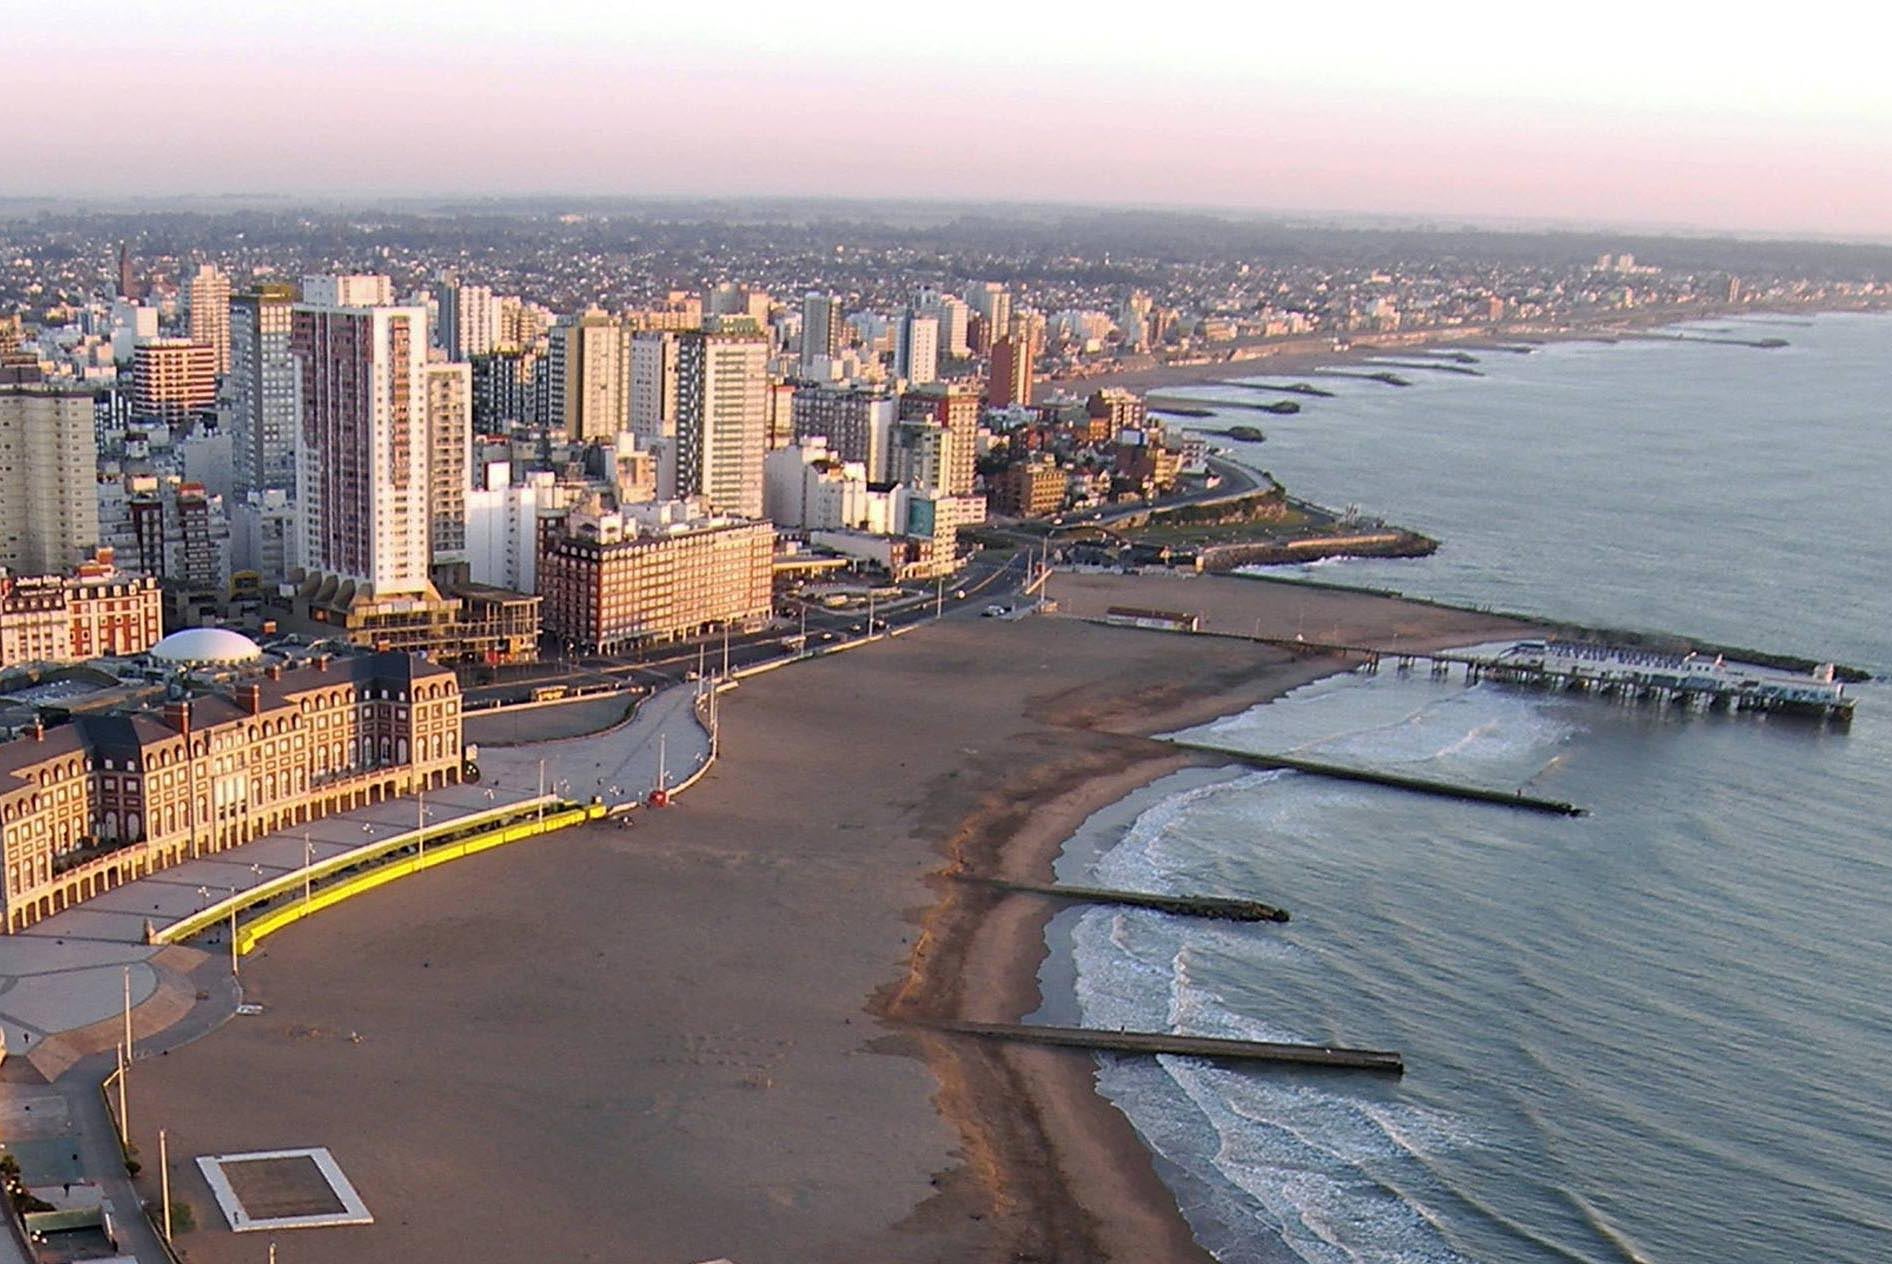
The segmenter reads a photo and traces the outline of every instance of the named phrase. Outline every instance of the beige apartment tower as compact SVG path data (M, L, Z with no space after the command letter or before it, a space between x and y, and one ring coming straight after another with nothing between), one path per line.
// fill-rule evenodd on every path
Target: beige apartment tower
M21 574L63 574L90 556L100 537L97 495L97 464L91 392L54 389L32 383L0 385L0 566Z
M232 292L230 278L212 264L203 264L189 282L189 332L191 341L212 348L214 372L220 376L230 372L232 360L230 314Z

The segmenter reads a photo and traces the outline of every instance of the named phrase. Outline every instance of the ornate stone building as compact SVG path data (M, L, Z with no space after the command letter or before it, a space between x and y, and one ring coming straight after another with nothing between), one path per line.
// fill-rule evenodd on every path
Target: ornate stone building
M225 693L166 703L162 710L87 716L0 745L0 841L6 929L11 932L132 879L335 811L456 782L463 766L459 689L451 670L403 653L319 660L291 672L272 667Z

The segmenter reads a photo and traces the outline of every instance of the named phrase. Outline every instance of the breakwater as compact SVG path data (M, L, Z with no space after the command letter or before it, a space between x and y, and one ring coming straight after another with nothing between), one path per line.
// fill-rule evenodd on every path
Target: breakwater
M1227 573L1246 566L1296 564L1332 557L1423 557L1437 551L1438 541L1414 532L1390 530L1372 532L1306 536L1288 540L1254 541L1204 546L1197 554L1197 569L1209 573Z
M1144 908L1180 916L1249 923L1264 922L1287 923L1291 917L1287 910L1255 900L1225 897L1178 895L1019 881L965 874L953 875L960 881L989 886L1004 891L1032 894L1075 903L1095 903Z
M1505 790L1284 755L1264 754L1198 742L1174 741L1172 745L1270 770L1288 770L1334 779L1373 784L1441 797L1493 804L1547 814L1573 817L1586 814L1584 809L1572 803L1527 794L1521 789Z
M1398 1075L1404 1072L1403 1055L1395 1051L1134 1031L1112 1031L1027 1024L1000 1024L938 1019L927 1024L941 1030L978 1037L1107 1053L1186 1056L1232 1061L1375 1071Z

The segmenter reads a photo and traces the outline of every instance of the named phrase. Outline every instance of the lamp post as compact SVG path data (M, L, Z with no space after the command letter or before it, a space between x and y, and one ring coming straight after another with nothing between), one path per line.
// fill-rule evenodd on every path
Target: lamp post
M166 1130L161 1128L159 1132L159 1146L161 1198L163 1213L164 1236L167 1243L172 1240L173 1232L168 1159L168 1147Z

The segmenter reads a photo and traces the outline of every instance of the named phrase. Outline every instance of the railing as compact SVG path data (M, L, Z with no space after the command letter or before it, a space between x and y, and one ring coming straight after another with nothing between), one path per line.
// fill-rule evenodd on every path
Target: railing
M360 864L433 839L455 836L469 829L494 824L540 809L566 806L562 800L549 795L498 808L492 808L421 829L410 830L351 849L247 888L152 932L150 943L161 945L180 942L231 919L234 914Z
M567 806L545 816L522 819L444 844L422 854L377 866L366 872L312 893L307 899L295 901L239 927L235 945L237 955L247 955L264 938L326 908L406 876L480 852L600 818L606 810L600 804L584 807Z

